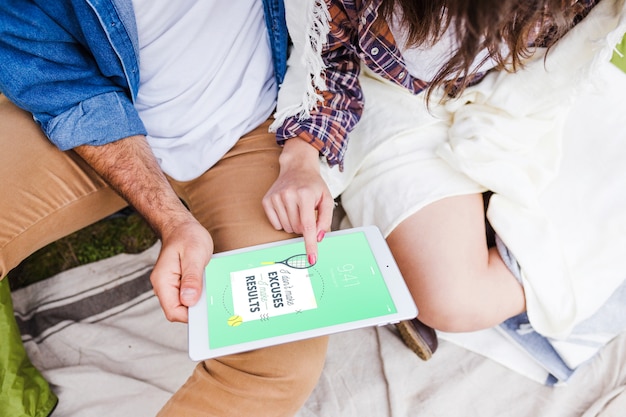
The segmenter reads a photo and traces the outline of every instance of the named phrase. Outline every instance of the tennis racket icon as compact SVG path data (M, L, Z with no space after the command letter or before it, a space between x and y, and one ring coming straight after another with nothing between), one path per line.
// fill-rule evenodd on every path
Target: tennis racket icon
M271 261L261 262L262 265L282 264L295 269L306 269L311 267L315 264L309 264L306 254L297 254L299 255L294 255L281 261Z

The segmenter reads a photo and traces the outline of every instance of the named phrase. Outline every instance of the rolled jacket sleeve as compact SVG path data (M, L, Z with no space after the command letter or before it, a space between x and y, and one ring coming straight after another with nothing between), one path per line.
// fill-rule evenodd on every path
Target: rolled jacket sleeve
M147 134L144 126L131 102L124 94L117 92L111 92L86 99L64 112L40 124L47 137L61 150L67 150L82 145L101 145L130 136Z
M108 36L98 19L86 5L74 8L71 13L60 5L22 1L7 0L0 7L0 91L18 106L31 113L49 139L62 151L84 144L101 145L130 136L147 133L133 105L131 88L126 72L130 70L136 75L136 68L125 69L118 54L109 41Z
M350 41L357 36L356 28L343 8L331 8L328 21L322 18L316 23L317 18L326 14L306 9L312 5L306 0L293 1L285 3L287 23L293 45L284 82L279 92L277 115L277 122L274 126L279 144L294 137L303 139L315 147L331 166L338 165L341 170L348 143L348 134L359 121L363 110L364 100L359 81L360 60ZM323 86L318 86L314 80L318 76L323 79ZM321 26L328 27L328 34L320 29ZM318 52L312 45L323 45ZM319 61L315 55L319 53Z

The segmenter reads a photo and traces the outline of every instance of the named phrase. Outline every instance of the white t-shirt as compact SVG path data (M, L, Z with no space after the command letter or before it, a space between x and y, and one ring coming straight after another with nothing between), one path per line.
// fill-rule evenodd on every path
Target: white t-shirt
M266 120L274 110L277 90L274 75L271 50L261 0L133 0L138 30L140 54L140 86L135 106L148 131L148 141L163 170L176 180L185 181L196 178L218 161L236 142L240 137Z

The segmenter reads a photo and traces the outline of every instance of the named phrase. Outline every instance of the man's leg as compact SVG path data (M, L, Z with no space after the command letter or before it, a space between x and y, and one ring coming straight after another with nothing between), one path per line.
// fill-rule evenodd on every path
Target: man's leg
M61 152L47 140L30 115L15 106L0 94L0 181L2 192L0 207L0 279L30 254L48 244L101 219L125 207L127 203L113 191L73 152Z
M0 204L0 279L29 255L43 246L111 214L124 207L126 203L111 190L72 152L64 153L55 148L45 137L30 115L20 110L0 94L0 182L2 190ZM0 287L4 299L0 301L3 308L0 325L3 354L0 358L0 366L5 372L4 383L13 388L2 394L0 401L7 412L25 416L46 415L51 412L57 401L43 377L31 364L24 350L13 314L8 282L1 282Z
M323 366L327 345L327 336L295 343L291 343L201 362L187 382L164 407L159 416L185 417L232 416L278 417L294 415L306 400L316 384ZM268 122L241 139L233 149L215 166L197 180L186 183L172 182L176 190L189 206L196 217L212 233L216 252L257 244L286 239L293 236L273 228L266 218L261 203L262 197L278 175L278 157L280 149L275 142L274 135L267 133Z

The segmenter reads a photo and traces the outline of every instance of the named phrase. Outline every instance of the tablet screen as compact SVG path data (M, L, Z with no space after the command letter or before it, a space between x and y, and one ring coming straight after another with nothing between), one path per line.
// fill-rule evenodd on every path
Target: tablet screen
M303 241L215 257L207 265L205 281L209 348L214 349L324 327L376 317L395 314L397 310L364 232L327 236L318 246L318 262L314 265L307 264Z

